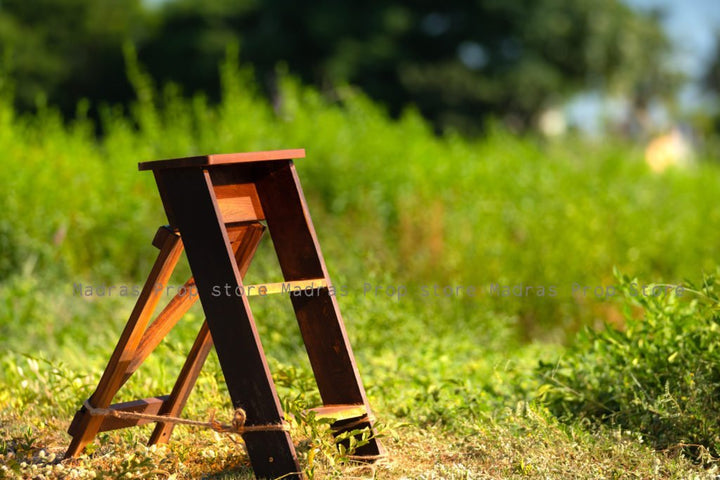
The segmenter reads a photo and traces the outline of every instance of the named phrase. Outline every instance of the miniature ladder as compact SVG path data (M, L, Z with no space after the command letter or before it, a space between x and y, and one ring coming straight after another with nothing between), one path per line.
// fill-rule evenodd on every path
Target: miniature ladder
M341 316L292 159L305 157L304 149L203 156L141 163L139 169L153 171L170 226L160 228L152 242L160 251L127 324L93 395L86 401L93 411L83 406L76 414L68 431L73 438L65 458L77 456L99 432L145 424L156 420L97 414L106 410L179 417L211 348L215 347L234 408L245 410L248 430L241 432L254 472L260 478L301 478L300 468L288 430L276 427L284 424L284 416L251 312L245 292L264 294L293 290L290 296L323 404L317 413L334 417L333 431L336 435L366 426L374 435L372 415ZM206 317L170 395L122 403L110 404L118 391L199 297ZM270 233L284 278L284 283L245 287L242 281L266 227ZM152 316L184 248L193 276L151 323ZM157 421L149 444L168 442L174 423ZM375 437L356 451L356 455L371 460L385 453ZM198 295L187 294L195 286Z

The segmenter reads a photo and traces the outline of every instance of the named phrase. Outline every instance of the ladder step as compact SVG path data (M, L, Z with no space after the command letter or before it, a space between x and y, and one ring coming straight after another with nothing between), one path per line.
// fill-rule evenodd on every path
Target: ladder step
M368 412L364 404L337 404L335 405L326 405L309 409L309 411L312 411L316 413L316 418L329 418L338 421L359 418L366 416Z
M245 296L263 296L271 294L286 293L290 293L302 291L309 289L313 290L327 287L328 285L325 278L317 278L313 279L260 284L244 286Z

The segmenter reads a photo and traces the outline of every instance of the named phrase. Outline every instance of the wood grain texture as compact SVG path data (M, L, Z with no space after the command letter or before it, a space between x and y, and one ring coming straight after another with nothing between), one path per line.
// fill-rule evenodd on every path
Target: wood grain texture
M163 406L161 413L166 415L179 416L184 408L201 370L213 346L212 338L206 319L203 324L184 364L168 400ZM265 229L264 225L255 222L233 228L229 237L235 252L236 262L242 278L244 277L260 242ZM149 440L149 445L168 442L175 425L168 422L158 422Z
M202 167L206 166L232 164L294 159L305 158L305 149L287 149L285 150L262 151L256 152L221 154L216 154L151 161L138 163L138 167L139 171L175 168L194 167Z
M277 424L283 421L282 411L247 299L243 296L216 294L216 287L229 286L232 292L242 287L241 275L232 253L227 232L221 218L209 174L203 169L179 168L155 171L164 206L173 211L176 223L185 244L186 254L191 267L234 408L243 408L247 414L247 425ZM281 431L247 432L243 436L255 474L262 478L274 478L284 475L288 478L300 478L300 469L289 433Z
M248 197L232 197L230 198L218 199L218 203L221 214L221 217L225 223L231 223L263 219L262 212L258 212L254 207L252 200Z
M161 400L148 399L117 407L141 409L179 416L214 343L234 408L243 408L247 414L247 425L280 424L284 417L246 295L234 293L246 291L242 280L264 228L258 221L263 219L267 222L285 282L262 284L265 294L286 288L310 286L307 291L294 291L290 296L302 336L324 405L315 409L316 414L334 419L333 430L335 434L364 427L373 430L373 418L332 287L315 231L292 159L305 157L303 149L190 157L141 163L139 170L153 170L170 226L158 231L153 243L162 250L145 286L165 285L184 245L193 275L186 286L194 282L207 318L201 328L170 396ZM145 330L158 299L144 289L96 391L90 399L92 406L106 408L119 388L192 304L188 299L174 298L149 329ZM302 478L292 440L286 431L255 431L242 434L255 474L261 478ZM111 418L93 417L81 409L71 425L72 442L66 456L76 455ZM382 445L374 438L355 452L358 457L375 458L384 453ZM166 442L174 425L160 421L150 439L151 443ZM114 429L128 425L110 424Z
M290 295L293 306L322 400L325 405L340 404L363 404L369 416L372 415L335 296L330 294L329 288L324 288L307 295ZM269 231L285 280L290 281L324 276L329 287L331 285L317 237L293 162L275 163L266 176L257 182L258 192L265 213ZM358 449L357 455L375 456L384 454L382 445L374 438L370 443ZM372 419L365 425L372 429ZM336 433L344 431L340 427Z
M183 245L176 234L167 234L166 229L162 227L154 239L161 243L159 255L149 275L116 347L95 391L88 401L92 406L98 408L107 408L122 384L126 372L135 355L137 347L174 268L178 261L183 250ZM73 422L76 432L64 457L69 458L78 455L97 434L103 421L103 417L91 416L83 406L77 413Z
M232 223L260 220L264 220L264 215L254 184L250 183L242 183L244 184L215 185L214 190L217 201L220 208L221 216L225 224Z
M126 402L111 405L110 408L118 411L140 413L154 415L158 414L162 409L163 404L168 400L169 396L161 396ZM116 418L108 416L104 418L99 430L101 432L108 431L142 425L152 422L151 420L143 419Z
M122 382L121 387L152 352L198 299L194 278L190 277L180 291L186 294L177 293L145 331L136 350L133 358L129 365ZM252 257L266 227L257 221L245 224L240 224L228 228L228 236L235 254L238 266L243 276L249 267Z
M166 336L183 316L192 306L197 300L197 296L190 293L182 294L178 293L173 298L164 308L143 334L132 360L129 364L124 376L122 384L124 384ZM191 292L195 287L194 279L191 277L183 286L185 292Z

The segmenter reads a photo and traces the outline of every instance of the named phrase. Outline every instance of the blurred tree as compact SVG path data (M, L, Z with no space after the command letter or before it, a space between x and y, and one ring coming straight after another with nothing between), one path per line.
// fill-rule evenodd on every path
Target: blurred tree
M172 82L180 85L190 92L201 91L209 94L211 98L217 98L219 93L219 66L225 57L228 45L239 42L244 32L239 27L244 19L252 15L257 8L256 2L245 0L206 0L202 2L191 0L165 2L159 14L160 20L154 35L139 47L139 58L153 78L161 84Z
M252 64L268 93L272 94L277 63L286 63L290 72L330 93L337 84L354 83L397 115L407 104L413 104L441 130L449 126L466 132L478 131L487 115L500 116L520 129L529 126L543 109L559 104L571 94L584 89L612 89L632 96L640 106L649 98L674 87L662 58L669 45L656 19L636 13L618 0L596 2L589 0L448 0L444 2L393 0L295 2L291 0L168 0L143 13L141 0L36 0L0 0L0 40L11 45L21 101L26 102L42 88L49 90L51 101L65 105L82 96L115 101L127 93L119 45L123 37L137 41L139 59L159 82L173 81L189 92L201 90L215 97L219 87L217 67L229 42L240 42L242 62Z
M38 100L46 99L68 113L73 112L80 98L86 98L95 103L101 101L115 102L124 101L131 97L132 91L125 75L121 45L125 39L140 41L143 29L147 24L141 0L1 0L0 5L0 48L3 54L2 71L14 78L16 103L23 109L32 108Z
M703 82L705 87L708 91L717 95L720 95L720 31L715 40L715 50L711 60L708 65L704 75Z
M713 95L718 99L720 99L720 31L715 39L715 50L711 60L703 77L703 83L706 91ZM712 129L716 132L720 132L720 111L715 111L712 120Z
M521 128L529 125L544 108L550 107L575 92L588 88L610 89L630 95L641 109L651 97L670 92L678 84L661 59L670 46L655 17L639 15L618 0L599 2L587 0L497 0L429 2L360 0L299 2L289 0L243 1L214 0L200 3L189 0L176 0L165 5L164 26L141 54L153 73L205 91L218 83L207 67L221 57L224 42L237 34L242 40L241 58L255 66L260 78L267 83L279 61L305 80L326 89L344 81L359 86L372 97L386 104L394 115L411 102L440 129L449 126L468 132L477 131L488 114L500 115ZM177 68L197 58L198 69Z

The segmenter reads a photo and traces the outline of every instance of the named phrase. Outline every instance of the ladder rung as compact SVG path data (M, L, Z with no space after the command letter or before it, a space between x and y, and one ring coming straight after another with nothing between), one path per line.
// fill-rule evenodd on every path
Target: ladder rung
M109 407L110 409L120 411L157 415L160 411L164 403L168 398L168 396L159 396L138 400L114 404ZM120 418L109 416L105 416L99 429L100 432L120 429L138 425L142 425L153 422L151 420ZM74 437L78 432L76 428L79 415L76 416L67 432ZM86 415L90 413L85 412Z
M271 294L284 293L291 293L308 289L317 289L327 287L327 281L323 278L313 279L260 284L254 285L248 285L244 286L244 291L246 296L263 296Z
M364 404L338 404L334 405L327 405L308 409L316 413L316 418L330 418L337 421L359 418L367 415L367 410Z

